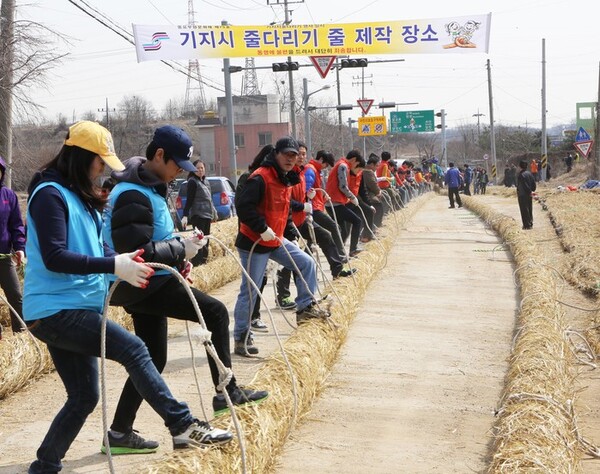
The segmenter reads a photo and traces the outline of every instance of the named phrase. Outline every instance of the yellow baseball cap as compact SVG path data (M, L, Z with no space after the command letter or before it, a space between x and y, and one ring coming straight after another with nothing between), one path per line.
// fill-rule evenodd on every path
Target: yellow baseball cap
M64 144L70 146L76 146L94 153L101 157L106 164L116 171L121 171L126 168L115 154L113 139L110 132L98 123L90 121L80 121L69 127L69 135Z

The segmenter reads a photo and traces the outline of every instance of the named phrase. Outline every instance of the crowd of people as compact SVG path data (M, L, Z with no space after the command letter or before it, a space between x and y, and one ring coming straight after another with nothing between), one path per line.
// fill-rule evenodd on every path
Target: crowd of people
M134 428L137 413L144 399L162 417L172 436L174 449L225 444L234 437L229 430L218 429L193 415L185 402L175 400L161 374L167 362L167 331L169 318L200 322L186 291L171 271L154 268L151 264L164 264L188 278L194 264L201 265L207 261L207 237L214 214L202 161L192 161L192 141L184 130L168 124L155 130L144 156L134 156L123 162L115 155L111 133L96 122L80 121L71 126L58 154L34 174L28 189L26 223L24 227L15 193L2 185L4 201L11 204L4 212L6 220L0 242L8 259L0 259L0 283L14 311L13 332L28 329L34 337L45 343L67 393L65 404L53 420L28 471L32 473L60 472L66 453L99 400L98 364L105 299L109 289L119 279L109 304L123 307L133 321L132 333L110 319L106 323L106 357L123 365L129 376L123 388L110 427L102 443L101 452L115 454L152 453L158 449L160 443L143 437ZM295 309L298 326L331 316L317 297L317 260L311 252L320 251L328 264L332 279L351 277L357 270L347 264L365 249L361 246L377 237L384 215L406 206L410 200L432 188L432 170L393 160L389 152L373 153L367 159L356 149L335 161L333 154L321 149L312 158L305 144L290 137L284 137L262 149L239 181L235 202L239 223L235 246L244 270L234 312L233 353L247 357L258 354L253 332L269 332L260 317L259 291L265 288L267 261L277 262L277 304L284 309ZM232 370L228 309L218 300L192 287L192 293L211 337L204 345L213 348L225 369ZM216 416L229 410L224 391L235 406L259 403L268 398L268 391L240 387L233 372L223 377L215 360L207 358L214 388L213 409ZM195 231L186 236L176 234L167 202L168 184L184 171L188 173L188 199L182 225L191 224ZM22 298L14 264L24 264L28 258ZM109 178L104 177L106 165L113 170ZM290 282L297 287L292 301ZM6 165L0 160L1 179Z

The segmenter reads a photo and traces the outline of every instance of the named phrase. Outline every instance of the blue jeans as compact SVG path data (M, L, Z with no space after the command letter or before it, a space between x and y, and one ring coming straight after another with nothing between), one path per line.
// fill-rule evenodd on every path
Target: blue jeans
M263 278L269 258L294 272L294 267L290 260L289 253L308 286L308 289L299 277L297 283L297 297L295 301L299 310L306 308L314 301L314 295L317 290L317 282L316 267L314 260L287 239L283 239L285 250L281 245L268 253L253 253L250 260L250 266L248 270L248 262L251 252L237 248L243 266L249 274L253 282L259 287ZM257 296L257 292L248 282L246 277L243 273L239 292L234 311L234 340L241 341L248 330L251 316Z
M100 354L101 314L87 310L64 310L51 316L30 323L30 330L34 336L46 343L56 369L65 387L67 394L67 401L54 419L37 453L37 460L30 465L29 473L56 473L62 469L61 461L82 427L87 417L94 409L99 399L98 360ZM189 426L193 418L186 404L176 401L152 362L147 349L142 341L119 325L109 320L106 331L106 358L116 361L124 366L138 391L164 420L172 435L179 434Z

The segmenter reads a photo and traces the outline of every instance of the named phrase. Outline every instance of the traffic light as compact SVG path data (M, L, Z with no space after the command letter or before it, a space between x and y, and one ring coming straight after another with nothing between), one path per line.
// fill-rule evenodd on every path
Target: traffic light
M299 62L284 62L282 63L274 63L272 64L272 68L273 72L293 71L298 70L299 66Z
M354 59L341 59L340 66L342 68L364 67L368 67L368 60L365 58L358 58Z
M436 128L439 129L443 129L445 126L445 111L435 113L436 117L440 117L441 119L441 124L436 125Z

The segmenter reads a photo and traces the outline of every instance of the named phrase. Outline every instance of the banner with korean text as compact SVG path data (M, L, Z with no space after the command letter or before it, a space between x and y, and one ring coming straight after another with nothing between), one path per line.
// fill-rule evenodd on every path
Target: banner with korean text
M267 57L333 55L430 54L487 53L489 45L491 14L417 20L406 20L368 23L256 26L221 26L133 25L137 56L138 61L207 58Z

